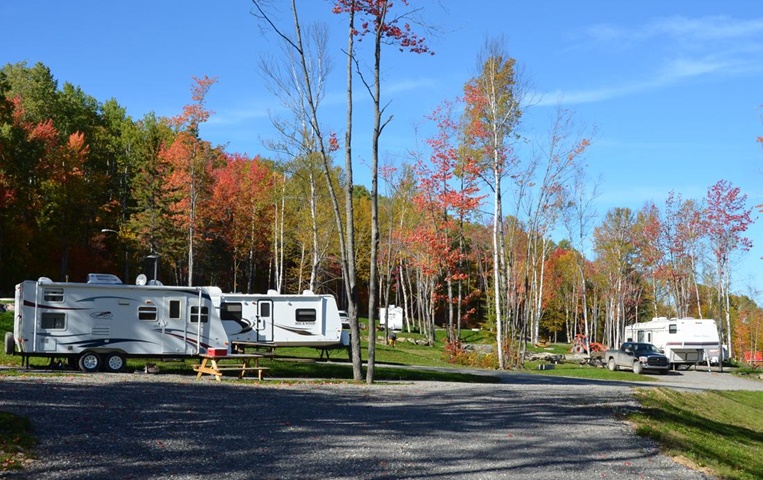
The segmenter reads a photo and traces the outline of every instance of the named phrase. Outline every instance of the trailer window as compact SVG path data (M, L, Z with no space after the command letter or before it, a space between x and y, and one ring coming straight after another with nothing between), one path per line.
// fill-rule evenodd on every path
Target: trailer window
M44 289L43 293L43 297L44 301L48 302L52 302L59 303L64 301L64 292L63 288L51 288L49 289Z
M199 306L191 306L190 310L191 314L190 322L194 323L198 323L200 317L201 323L208 323L208 307L204 306L201 307L201 315L199 315Z
M296 323L315 323L317 317L315 309L296 309Z
M169 300L169 319L174 320L179 320L181 317L181 304L180 300Z
M148 321L155 321L157 318L157 308L154 306L138 306L138 319Z
M243 311L243 307L241 303L223 303L221 306L221 320L229 320L238 321L243 318L242 311Z
M65 323L65 314L58 312L47 312L41 314L41 328L48 330L63 330L66 328Z
M669 332L670 334L674 334L677 333L677 324L669 324Z

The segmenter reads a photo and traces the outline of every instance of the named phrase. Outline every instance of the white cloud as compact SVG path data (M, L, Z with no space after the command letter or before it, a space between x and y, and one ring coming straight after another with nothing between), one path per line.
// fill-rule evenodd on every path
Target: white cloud
M633 58L641 60L643 64L632 63L635 73L632 82L598 86L590 89L548 92L538 104L544 106L600 102L620 97L676 85L681 82L700 77L741 75L763 70L760 60L763 49L763 19L738 20L727 16L716 16L692 19L684 17L660 18L639 27L629 28L606 24L595 25L584 30L586 40L574 46L577 51L588 51L592 48L600 50L634 50Z
M625 47L655 39L678 42L684 46L702 44L727 40L748 40L759 41L763 35L763 19L751 19L741 20L726 16L716 16L696 18L689 18L681 16L658 18L637 28L628 28L607 24L594 25L585 30L584 34L593 41L600 42L608 46L618 46Z

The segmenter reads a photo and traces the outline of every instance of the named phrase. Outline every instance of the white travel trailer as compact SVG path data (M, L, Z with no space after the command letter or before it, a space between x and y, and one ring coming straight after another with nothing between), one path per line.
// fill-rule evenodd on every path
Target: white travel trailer
M388 326L390 330L402 331L403 327L404 316L402 307L390 305L386 308L382 307L379 310L379 315L380 327Z
M625 333L626 341L646 342L654 344L668 357L672 367L676 368L693 365L703 362L709 363L711 359L710 350L718 351L720 347L720 342L716 322L711 319L675 318L658 317L650 321L626 326Z
M349 331L343 329L342 321L335 299L332 295L319 295L307 290L301 294L282 294L272 290L265 294L242 294L226 293L221 296L219 308L219 315L227 329L231 344L240 343L271 344L275 346L307 346L321 348L327 348L349 345Z
M196 356L210 349L229 350L227 333L214 309L222 292L216 287L196 287L164 286L157 282L147 285L145 276L139 276L136 285L124 285L116 276L105 274L89 274L87 283L54 282L44 277L36 281L24 281L16 286L14 333L5 339L5 353L19 353L27 366L29 357L45 357L66 360L70 366L89 372L101 370L116 372L124 369L126 357L176 358Z

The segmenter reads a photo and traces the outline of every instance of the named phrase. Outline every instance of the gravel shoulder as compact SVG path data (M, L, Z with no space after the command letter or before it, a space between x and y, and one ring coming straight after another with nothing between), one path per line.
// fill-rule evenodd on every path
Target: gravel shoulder
M710 477L678 464L662 454L653 442L636 436L619 415L637 407L630 393L632 384L506 373L499 384L465 384L430 382L367 385L343 384L274 384L233 380L221 382L175 375L112 374L3 377L0 386L0 409L32 418L39 440L38 457L24 472L8 474L6 478L58 479L62 478L115 479L197 479L214 477L230 479L353 479L454 478L463 479L585 479L594 478L701 479ZM645 384L656 387L664 381L679 385L689 374L714 375L707 372L680 372Z

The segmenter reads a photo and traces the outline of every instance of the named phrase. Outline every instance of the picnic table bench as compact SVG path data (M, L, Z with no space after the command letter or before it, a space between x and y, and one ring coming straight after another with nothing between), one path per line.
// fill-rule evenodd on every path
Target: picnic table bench
M220 381L224 371L239 371L239 378L243 378L248 371L256 371L258 376L258 380L262 381L263 372L269 371L269 367L263 367L259 365L260 358L269 358L274 355L267 353L257 353L255 354L231 354L223 356L215 355L201 354L201 363L192 367L197 373L197 379L201 379L204 374L214 375L217 381ZM228 361L232 360L237 363L219 363L224 360Z

